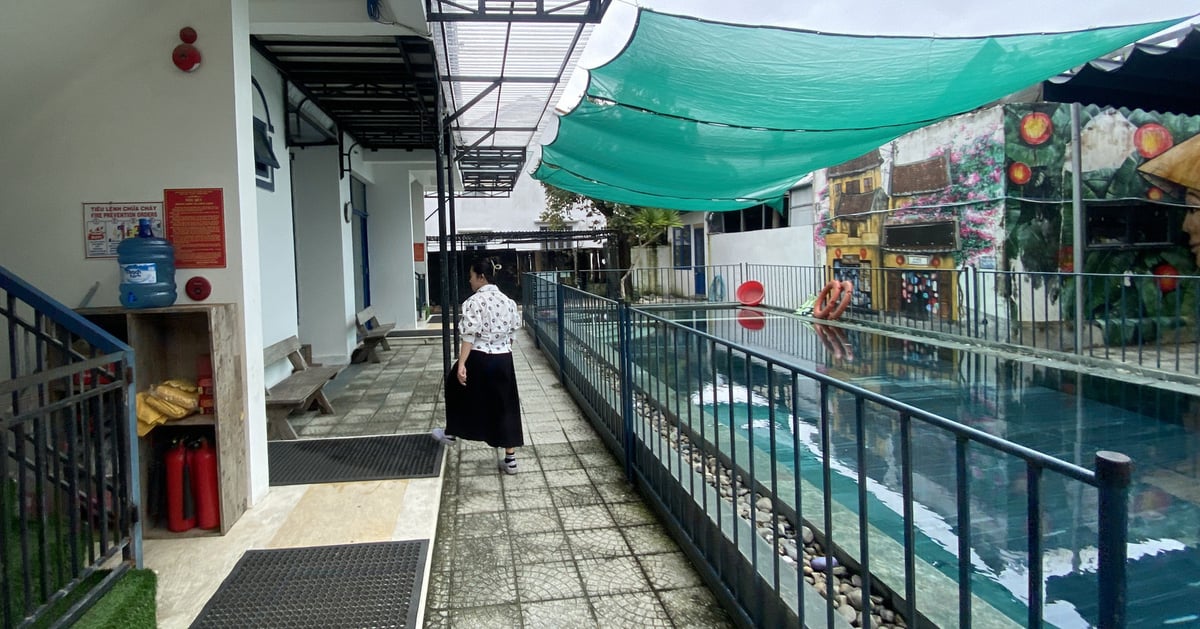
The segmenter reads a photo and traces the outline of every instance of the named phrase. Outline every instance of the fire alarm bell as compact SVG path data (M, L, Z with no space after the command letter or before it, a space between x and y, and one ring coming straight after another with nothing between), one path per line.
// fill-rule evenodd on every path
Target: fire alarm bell
M188 297L195 301L202 301L209 297L211 293L211 284L205 277L196 276L188 280L185 285L185 291Z
M177 45L173 52L172 57L174 64L181 70L185 72L194 72L200 65L201 59L201 55L198 49L190 44L185 43Z

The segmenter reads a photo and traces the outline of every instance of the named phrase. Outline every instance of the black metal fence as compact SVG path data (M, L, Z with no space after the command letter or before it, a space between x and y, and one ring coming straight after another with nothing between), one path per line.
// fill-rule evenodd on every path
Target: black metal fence
M0 349L8 373L0 379L0 423L3 427L4 463L0 473L0 514L0 566L4 576L0 602L4 626L67 626L76 619L128 569L141 562L141 528L137 521L136 435L129 396L133 351L0 266L0 320L5 323Z
M524 316L541 348L559 370L559 377L734 617L745 626L835 626L844 620L868 628L898 614L908 626L1044 626L1045 505L1070 485L1079 505L1096 505L1072 535L1091 539L1099 555L1091 600L1099 627L1124 626L1129 459L1117 453L1096 452L1094 472L709 333L701 310L686 324L529 274L524 285ZM1004 531L1025 583L1000 602L978 573L980 560L974 555L979 527L972 519L990 505L979 472L1010 474L1025 490ZM939 540L953 539L939 556L930 558L930 536L939 521L951 530Z

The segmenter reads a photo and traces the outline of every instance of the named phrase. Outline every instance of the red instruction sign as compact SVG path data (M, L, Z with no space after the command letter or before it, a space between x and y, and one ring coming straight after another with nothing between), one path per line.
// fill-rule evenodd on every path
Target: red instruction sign
M167 232L167 237L175 246L176 268L226 268L223 190L219 188L193 188L189 189L164 189L164 198Z

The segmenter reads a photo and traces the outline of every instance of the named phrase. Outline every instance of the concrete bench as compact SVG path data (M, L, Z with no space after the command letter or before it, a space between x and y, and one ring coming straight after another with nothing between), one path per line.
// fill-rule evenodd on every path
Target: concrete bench
M273 439L297 439L297 434L286 418L294 411L310 409L315 403L322 414L333 414L334 410L323 390L323 386L340 372L341 367L309 365L300 352L301 345L297 337L292 336L264 349L264 366L268 366L287 358L290 362L294 371L287 377L266 391L266 408L268 420L268 438Z
M355 354L359 359L354 362L368 361L372 363L379 363L380 359L377 352L377 347L384 350L391 350L387 340L388 333L395 327L394 323L380 323L372 307L369 306L356 314L356 320L360 345Z

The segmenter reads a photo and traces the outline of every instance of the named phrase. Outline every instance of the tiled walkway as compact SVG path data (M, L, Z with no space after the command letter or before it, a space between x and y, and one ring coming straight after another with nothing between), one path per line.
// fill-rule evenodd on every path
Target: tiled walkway
M558 382L549 366L526 335L514 350L528 447L518 449L519 471L514 477L498 474L498 451L476 442L454 445L447 463L426 617L426 627L728 627L730 622L679 549L623 477L621 469Z
M499 451L480 443L462 442L448 449L425 612L425 627L726 627L732 624L687 560L623 476L623 472L564 389L528 334L522 331L514 350L527 446L518 450L519 473L511 477L498 472ZM354 366L343 387L334 390L333 405L344 413L293 420L302 438L424 432L441 423L441 346L439 338L430 340L407 339L390 341L394 350L381 353L383 364Z

